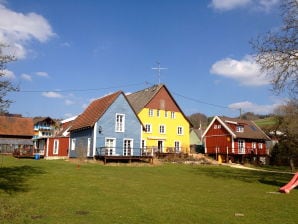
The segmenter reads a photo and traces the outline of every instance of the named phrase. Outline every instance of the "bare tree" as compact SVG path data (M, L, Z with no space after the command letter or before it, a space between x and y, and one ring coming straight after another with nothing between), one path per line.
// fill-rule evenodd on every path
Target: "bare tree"
M206 128L208 124L208 120L207 116L201 113L196 113L191 115L190 114L189 119L195 129L197 129L201 127L204 128Z
M17 60L16 59L14 56L5 54L4 52L4 48L8 46L0 43L0 114L7 112L7 110L12 101L6 98L6 97L9 92L18 91L18 88L12 84L12 82L6 79L5 78L5 71L7 63Z
M285 105L281 106L275 111L276 113L276 119L278 126L278 130L282 133L279 137L279 144L280 146L283 150L283 155L286 156L289 162L290 166L293 171L295 170L295 166L294 162L298 157L298 100L296 99L290 101Z
M292 97L296 98L298 93L298 0L282 0L281 7L283 22L283 26L276 31L269 31L266 35L260 36L250 42L256 53L256 61L260 66L262 72L265 72L270 79L273 85L273 90L278 94L286 90Z

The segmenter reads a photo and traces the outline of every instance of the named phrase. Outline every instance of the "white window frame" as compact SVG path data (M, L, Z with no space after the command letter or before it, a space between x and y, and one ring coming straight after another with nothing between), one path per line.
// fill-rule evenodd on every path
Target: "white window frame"
M157 117L160 117L160 110L158 108L156 112Z
M105 137L105 147L108 151L108 155L115 155L116 151L116 138L111 138L107 137L106 139Z
M88 138L87 141L87 156L90 156L91 152L91 138Z
M183 126L178 126L177 129L177 135L184 135L184 130Z
M74 138L72 139L71 140L71 150L74 151L76 147L76 139Z
M145 124L145 132L148 133L152 133L152 125L150 124Z
M153 109L149 109L148 113L149 117L153 117L154 115L154 110Z
M124 132L125 130L125 114L116 113L115 122L115 132Z
M245 154L245 140L243 139L238 139L238 154Z
M160 125L159 126L159 133L162 134L166 134L166 125L162 124Z
M58 155L59 153L59 139L54 139L53 148L53 153L54 155Z
M175 112L172 111L171 114L171 118L174 119L175 119Z
M258 149L263 149L263 143L258 143Z
M236 128L236 132L243 133L244 131L244 126L242 125L237 125Z
M179 141L175 141L174 144L175 152L181 152L181 142Z

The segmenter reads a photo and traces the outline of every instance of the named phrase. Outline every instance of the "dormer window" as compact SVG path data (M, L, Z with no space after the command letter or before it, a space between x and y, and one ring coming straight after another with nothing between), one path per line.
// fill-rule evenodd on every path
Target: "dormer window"
M236 132L244 132L244 126L242 125L237 125L236 128Z

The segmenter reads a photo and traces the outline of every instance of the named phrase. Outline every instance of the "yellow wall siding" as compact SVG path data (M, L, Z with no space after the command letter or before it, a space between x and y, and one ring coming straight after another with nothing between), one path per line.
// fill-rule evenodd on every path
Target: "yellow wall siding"
M170 148L174 149L175 145L175 141L179 141L181 149L184 153L189 153L189 124L181 112L175 112L175 116L173 119L171 116L171 111L167 111L167 117L165 117L166 110L159 110L159 116L157 116L157 110L153 108L153 116L149 117L149 108L144 108L138 115L140 119L144 125L149 124L151 125L152 131L151 133L147 133L143 130L142 136L142 140L145 140L147 147L157 148L158 140L163 141L163 152ZM160 134L160 125L165 125L165 134ZM178 135L178 127L183 127L183 134Z

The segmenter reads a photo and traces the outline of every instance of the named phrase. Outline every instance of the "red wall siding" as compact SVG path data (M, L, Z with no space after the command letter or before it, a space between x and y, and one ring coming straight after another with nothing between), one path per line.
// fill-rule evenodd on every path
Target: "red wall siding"
M58 138L50 138L49 141L48 156L60 156L58 157L64 156L62 157L68 156L69 144L69 138L67 137L62 137ZM59 147L58 154L53 154L54 146L54 140L57 139L59 140Z
M227 153L227 147L228 149L230 154L231 152L232 144L232 140L231 136L227 130L216 120L205 135L205 146L207 149L207 154L223 153Z

